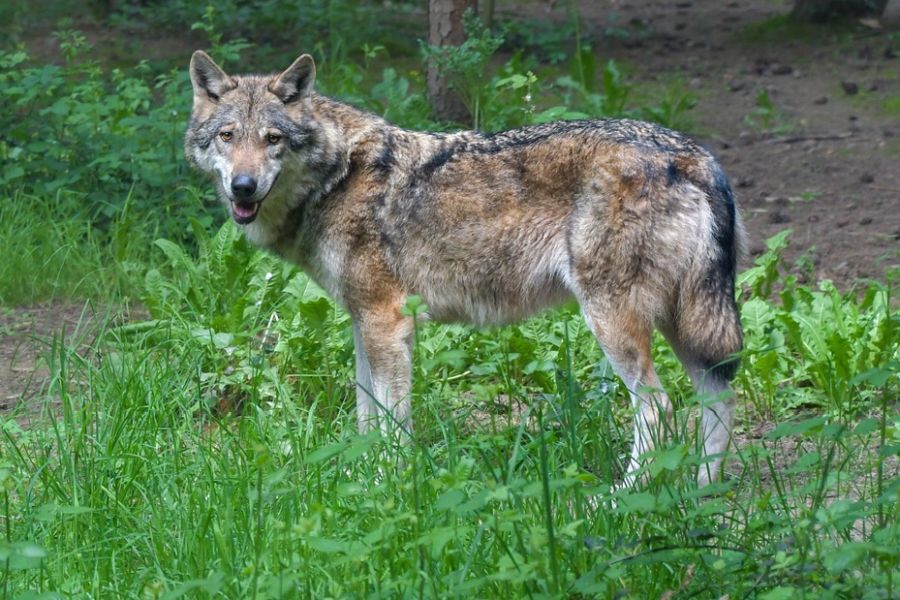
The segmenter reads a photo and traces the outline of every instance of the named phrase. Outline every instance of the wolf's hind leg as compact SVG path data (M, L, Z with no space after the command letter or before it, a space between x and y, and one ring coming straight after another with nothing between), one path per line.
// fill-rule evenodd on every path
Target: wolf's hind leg
M735 411L735 396L729 384L735 373L738 364L735 354L741 350L742 340L739 318L732 302L725 302L718 306L714 305L692 319L690 304L684 303L686 307L679 316L677 328L665 327L661 328L686 370L701 401L702 411L700 432L703 456L708 458L698 471L698 484L702 486L714 481L719 477L725 453L730 445L733 416Z
M734 413L734 395L727 381L721 379L709 373L704 373L699 380L695 379L695 386L704 402L702 416L703 455L711 460L701 465L698 475L698 485L703 486L717 479L724 459L724 454L728 449L731 439L732 424Z
M663 436L672 410L668 396L662 390L652 362L651 349L652 324L649 314L643 313L623 302L619 305L588 301L581 304L586 319L608 360L629 391L634 409L634 438L630 460L623 485L627 486L634 483L637 471L641 464L641 455L652 449Z

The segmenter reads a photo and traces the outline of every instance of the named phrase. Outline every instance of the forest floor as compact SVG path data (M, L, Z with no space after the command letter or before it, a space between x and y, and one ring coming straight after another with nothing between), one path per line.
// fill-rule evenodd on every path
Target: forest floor
M765 249L765 239L788 227L794 231L786 257L794 273L806 284L829 278L845 290L864 278L883 279L888 269L897 267L900 244L900 2L891 3L883 20L839 32L822 27L798 27L778 18L788 13L789 2L694 0L690 1L582 2L579 9L585 33L592 38L599 61L614 59L625 67L628 81L649 102L674 89L696 97L696 107L687 113L692 131L721 160L733 183L748 233L748 252L744 266ZM73 331L86 318L82 304L70 303L0 309L0 413L40 392L49 372L41 359L64 328ZM564 22L569 17L565 3L541 2L498 2L499 16ZM189 52L189 41L156 39L146 48L149 53ZM51 55L48 36L33 39L32 52ZM761 102L758 95L764 90L771 103Z

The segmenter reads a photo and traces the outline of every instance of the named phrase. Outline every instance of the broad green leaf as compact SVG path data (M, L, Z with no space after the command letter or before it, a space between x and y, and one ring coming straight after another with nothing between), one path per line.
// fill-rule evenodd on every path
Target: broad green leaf
M682 463L688 450L683 446L677 446L672 448L656 451L650 456L651 460L649 469L652 476L656 476L664 470L673 471L677 469Z
M867 435L877 430L880 426L879 420L874 418L866 418L859 422L854 429L852 433L859 435Z
M342 453L344 460L349 461L353 461L362 456L371 449L376 442L381 439L381 433L378 431L373 431L365 435L353 438L347 447Z
M455 508L466 501L467 497L464 491L459 489L450 489L441 494L434 505L434 509L440 511L444 511Z
M326 538L312 537L307 540L311 548L324 553L331 554L346 552L350 547L349 542Z
M339 441L320 447L306 455L304 462L307 464L313 464L326 461L338 455L348 447L348 443L345 441Z
M791 600L796 597L803 597L798 595L798 591L795 587L779 586L763 593L758 596L759 600Z
M741 318L742 322L747 329L753 331L760 332L764 331L766 327L773 319L773 309L768 303L758 298L752 298L743 303L741 310Z
M825 417L816 417L797 422L787 422L779 424L771 431L766 434L764 438L771 439L778 439L789 436L806 434L812 430L822 427L826 421Z
M850 380L850 384L857 385L864 382L878 388L884 387L891 377L900 377L900 373L886 368L875 368L855 375Z
M826 554L823 561L825 566L830 572L835 574L843 572L855 566L865 557L867 550L867 544L863 543L848 542Z
M645 512L653 512L657 506L657 498L653 494L643 492L637 493L628 493L621 495L616 495L617 506L614 512L625 514L636 512L638 513Z
M790 466L787 471L788 473L795 474L805 472L811 470L819 464L820 456L818 452L810 452L803 455Z
M175 600L182 597L193 591L203 591L210 597L218 593L224 585L225 575L219 571L206 578L187 581L180 584L170 591L165 593L161 596L161 600Z

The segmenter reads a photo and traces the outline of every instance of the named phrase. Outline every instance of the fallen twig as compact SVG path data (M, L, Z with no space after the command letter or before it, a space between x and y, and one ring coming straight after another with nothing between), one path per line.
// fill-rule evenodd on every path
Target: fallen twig
M789 136L776 138L771 138L764 141L767 143L782 143L789 144L807 141L828 141L845 139L853 136L853 132L844 132L846 133L834 134L808 135Z

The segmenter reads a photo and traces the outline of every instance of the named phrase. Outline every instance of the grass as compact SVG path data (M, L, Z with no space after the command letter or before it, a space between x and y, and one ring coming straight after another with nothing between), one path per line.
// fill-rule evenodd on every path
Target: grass
M143 267L142 261L147 252L141 247L153 234L130 220L127 208L117 219L109 231L104 233L97 230L91 217L79 208L79 195L62 191L52 198L40 197L21 192L4 199L0 224L0 238L8 250L0 264L0 305L13 306L41 301L71 298L111 299L134 281L130 278Z
M7 434L5 448L6 591L12 598L25 591L55 591L63 597L195 597L494 596L515 597L565 594L655 596L680 588L703 595L714 589L738 597L781 588L818 595L830 589L889 598L896 561L896 486L875 473L882 423L872 419L844 422L817 419L778 429L766 439L741 449L740 474L714 489L695 490L683 476L684 446L672 445L658 459L667 462L648 489L618 494L614 510L603 497L609 483L585 471L564 433L547 418L560 398L530 402L544 428L518 427L472 430L435 397L418 398L418 417L429 424L408 448L395 448L380 437L354 435L345 386L332 396L309 386L277 389L266 399L251 397L245 416L220 418L207 411L201 377L202 353L165 339L152 350L130 350L90 365L60 342L53 350L53 392L61 400L50 425ZM781 443L796 436L814 448L791 464L775 467ZM596 436L621 437L621 431L580 422L575 429L588 446ZM585 413L604 409L587 403Z
M740 31L739 36L746 43L765 43L787 39L796 39L827 42L831 44L842 44L855 33L859 32L862 26L852 20L837 21L826 23L813 23L795 20L788 13L774 16L746 26Z
M900 115L900 95L893 95L884 100L882 105L882 109L885 114L894 115Z
M430 324L418 330L413 443L397 448L388 438L356 434L352 395L352 349L346 320L299 271L250 249L230 224L214 235L200 235L197 255L161 241L141 294L152 315L144 322L115 326L101 322L88 351L79 337L53 339L48 352L49 377L40 399L42 416L23 426L10 419L3 423L0 518L0 598L70 598L519 597L660 597L669 592L702 597L892 597L898 568L897 377L900 367L890 285L873 284L862 296L801 287L778 275L778 253L787 236L770 241L770 248L742 278L747 351L738 381L744 429L724 482L698 490L691 481L699 461L692 433L697 404L668 349L656 344L661 376L681 402L669 444L656 451L648 483L632 490L613 491L629 441L627 401L581 321L571 310L548 314L516 327L486 332ZM775 286L782 286L778 305L764 300ZM761 419L780 424L757 432L753 423Z
M767 90L763 89L759 89L756 94L755 107L744 119L744 123L751 128L758 131L774 134L784 134L796 129L796 124L787 118L785 116L775 104Z

